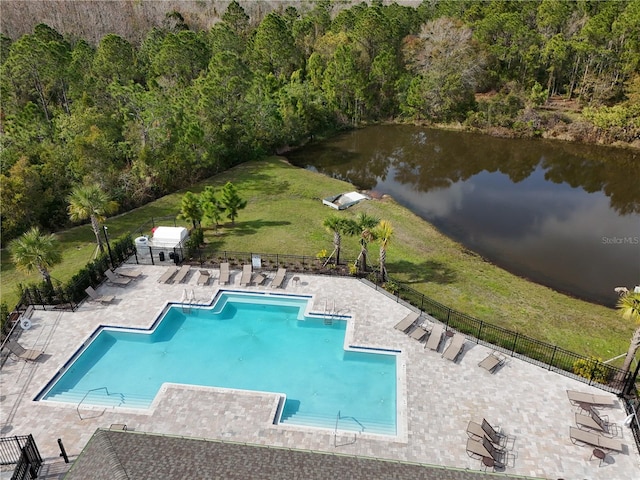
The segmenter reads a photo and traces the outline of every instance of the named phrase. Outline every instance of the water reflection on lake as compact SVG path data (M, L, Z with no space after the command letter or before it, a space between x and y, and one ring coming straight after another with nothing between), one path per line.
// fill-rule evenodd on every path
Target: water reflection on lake
M493 262L515 273L564 292L605 305L613 305L617 299L612 288L621 285L629 287L640 283L640 153L632 151L559 142L501 139L480 135L426 129L412 126L379 126L351 132L322 143L288 154L292 163L352 183L361 189L373 190L393 196L398 202L435 225L444 233Z

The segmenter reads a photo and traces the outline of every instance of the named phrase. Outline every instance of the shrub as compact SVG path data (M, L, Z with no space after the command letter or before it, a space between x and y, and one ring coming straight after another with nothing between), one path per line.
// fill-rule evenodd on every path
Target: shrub
M602 359L592 357L588 359L580 359L574 362L572 372L589 380L592 380L599 383L605 383L607 379L607 371L606 366L602 363Z

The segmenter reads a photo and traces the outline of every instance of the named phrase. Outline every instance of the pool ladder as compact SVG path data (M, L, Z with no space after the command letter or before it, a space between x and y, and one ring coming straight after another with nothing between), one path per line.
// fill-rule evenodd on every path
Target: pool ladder
M324 318L324 325L333 325L333 318L336 311L335 305L335 301L333 301L333 306L331 310L329 310L328 305L328 300L325 301Z
M190 313L192 304L195 303L195 295L193 289L191 289L188 293L186 288L185 290L184 288L181 301L181 305L183 313Z

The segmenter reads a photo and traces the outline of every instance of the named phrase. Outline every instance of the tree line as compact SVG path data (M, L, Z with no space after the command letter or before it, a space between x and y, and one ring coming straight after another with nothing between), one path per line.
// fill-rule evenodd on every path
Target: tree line
M630 141L640 135L640 0L612 2L535 0L523 1L428 0L416 7L374 1L340 9L331 0L318 0L301 9L289 7L252 19L236 1L230 3L221 20L208 31L193 31L177 11L168 15L165 23L147 32L142 42L135 45L114 34L105 35L96 46L80 38L67 38L43 23L16 40L0 35L1 166L2 240L13 239L33 226L49 231L68 226L67 196L80 185L97 185L125 211L246 161L341 129L383 120L457 123L477 128L504 127L525 135L536 135L550 123L567 120L535 109L554 94L576 99L585 106L584 115L594 128L605 129L613 140ZM476 97L479 92L493 92L482 101Z

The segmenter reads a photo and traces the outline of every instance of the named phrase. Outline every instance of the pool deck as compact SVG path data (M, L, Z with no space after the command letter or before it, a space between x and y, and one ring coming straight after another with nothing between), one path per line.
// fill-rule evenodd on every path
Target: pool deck
M46 353L36 362L22 362L10 356L0 373L0 432L2 436L33 434L46 463L60 467L57 439L61 439L71 460L78 456L97 428L107 428L112 424L126 424L129 430L214 439L382 458L483 472L481 462L466 455L467 422L487 420L509 436L508 462L504 473L531 477L602 480L640 478L640 459L630 431L622 425L627 415L618 400L616 407L599 409L617 427L626 451L609 453L601 467L598 459L590 459L593 448L574 445L569 439L569 427L574 426L576 408L569 403L566 389L605 395L604 391L511 357L494 375L477 366L491 350L468 340L464 352L455 364L392 327L409 313L408 308L356 279L296 274L297 282L289 273L281 289L272 289L268 279L265 286L239 287L241 271L231 271L231 285L218 287L216 269L208 286L197 286L197 270L192 269L184 284L158 284L158 280L167 267L135 266L145 273L126 287L101 285L98 294L117 296L110 305L86 300L76 312L34 311L31 328L21 334L19 341L24 347L41 349ZM198 302L210 302L219 288L313 295L313 312L324 312L326 308L353 317L352 345L400 350L400 391L407 396L399 401L400 435L396 437L339 432L301 427L272 425L275 395L166 384L150 410L81 408L79 416L76 406L32 401L40 391L99 325L116 325L146 328L152 324L168 301L180 302L185 289L193 291Z

